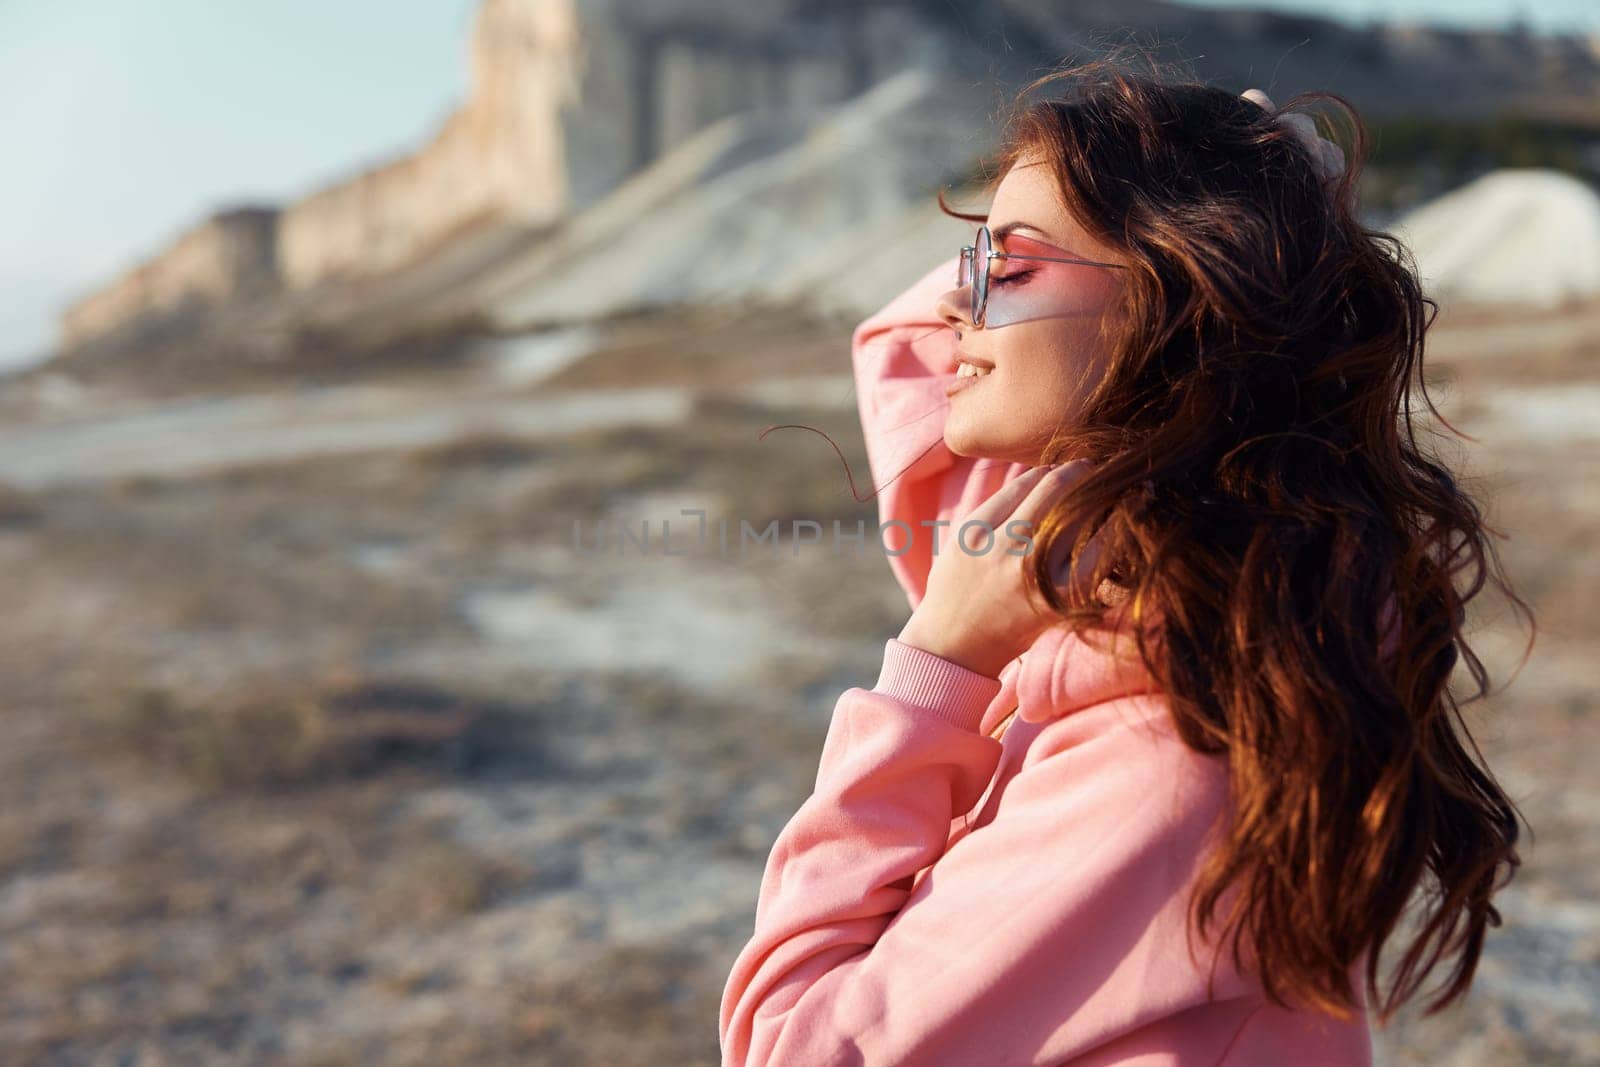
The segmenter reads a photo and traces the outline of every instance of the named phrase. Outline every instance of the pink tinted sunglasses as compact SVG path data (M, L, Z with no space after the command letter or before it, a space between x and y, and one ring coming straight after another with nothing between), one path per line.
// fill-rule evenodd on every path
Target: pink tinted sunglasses
M993 251L992 238L987 225L981 225L974 244L961 247L958 268L957 288L972 285L971 317L975 327L983 327L989 287L990 264L995 259L1014 259L1069 263L1117 269L1127 269L1126 265L1072 258L1046 257Z

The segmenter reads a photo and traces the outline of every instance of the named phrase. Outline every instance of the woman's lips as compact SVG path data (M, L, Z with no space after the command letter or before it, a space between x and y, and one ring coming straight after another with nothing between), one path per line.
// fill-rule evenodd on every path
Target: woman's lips
M961 391L970 388L976 383L981 381L987 375L964 375L955 378L946 385L945 396L950 397Z
M967 356L963 353L958 353L958 371L956 376L947 386L945 393L947 397L951 396L991 373L994 365Z

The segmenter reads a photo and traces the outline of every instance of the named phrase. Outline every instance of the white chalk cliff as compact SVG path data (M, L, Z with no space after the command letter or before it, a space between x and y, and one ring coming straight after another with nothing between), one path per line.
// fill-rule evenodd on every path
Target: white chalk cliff
M465 316L518 329L659 302L794 298L844 312L872 307L941 256L963 228L931 210L932 190L960 177L992 143L995 106L1022 81L1076 54L1108 31L1157 26L1165 40L1180 36L1198 74L1220 84L1253 84L1293 44L1294 59L1272 82L1275 100L1302 89L1333 85L1373 115L1382 109L1469 114L1507 105L1581 108L1600 96L1600 49L1593 40L1409 27L1361 28L1258 11L1208 11L1155 0L989 0L958 6L934 0L839 3L829 0L482 0L470 41L471 91L465 103L423 144L286 205L245 205L208 218L68 309L62 319L62 349L115 346L157 322L171 338L193 323L211 323L209 336L290 345L297 329L333 330L364 320L398 333Z

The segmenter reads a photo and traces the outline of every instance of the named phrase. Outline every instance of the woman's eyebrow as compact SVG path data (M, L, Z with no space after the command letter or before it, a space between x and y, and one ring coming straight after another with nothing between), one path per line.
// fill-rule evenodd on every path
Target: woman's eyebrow
M1039 235L1039 242L1051 249L1069 256L1079 256L1080 253L1068 247L1037 226L1017 219L991 230L991 236L996 245L1003 251L1005 247L1005 239L1012 233L1019 230L1027 230Z
M1020 229L1030 230L1038 235L1046 242L1055 246L1055 238L1040 228L1024 221L1016 220L991 230L992 237L997 241L1002 240L1013 232Z

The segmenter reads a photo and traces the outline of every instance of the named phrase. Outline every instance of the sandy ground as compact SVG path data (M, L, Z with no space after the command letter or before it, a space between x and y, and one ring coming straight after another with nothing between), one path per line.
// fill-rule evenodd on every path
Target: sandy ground
M750 929L759 876L773 838L809 791L829 714L842 688L869 684L907 606L881 555L780 548L743 555L578 552L572 520L688 525L681 508L764 519L875 520L874 504L853 499L833 451L816 435L763 427L802 421L828 430L865 483L844 332L788 327L780 342L757 325L636 323L623 334L472 343L449 368L342 382L133 397L107 383L38 375L0 394L0 548L15 609L0 622L0 688L7 741L0 759L0 1050L17 1063L715 1063L717 1002L728 966ZM1587 415L1600 387L1600 305L1558 314L1446 318L1431 338L1436 401L1462 431L1461 467L1484 488L1510 573L1539 613L1540 642L1510 687L1470 710L1488 755L1536 831L1468 1003L1437 1018L1408 1016L1377 1036L1384 1063L1600 1063L1600 816L1591 592L1600 585L1600 439ZM1488 615L1476 649L1504 685L1527 636Z

